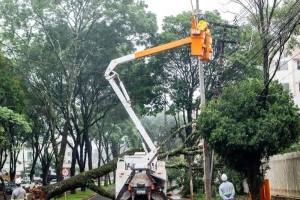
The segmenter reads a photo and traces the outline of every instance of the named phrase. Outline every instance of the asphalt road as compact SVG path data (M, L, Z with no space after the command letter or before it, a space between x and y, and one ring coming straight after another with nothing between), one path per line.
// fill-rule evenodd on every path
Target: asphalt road
M98 195L95 195L95 196L88 199L89 200L112 200L109 198Z
M175 190L171 192L171 194L170 198L174 200L178 200L182 199L180 193L179 195L179 190ZM98 195L97 195L93 197L88 199L89 200L111 200L111 199Z

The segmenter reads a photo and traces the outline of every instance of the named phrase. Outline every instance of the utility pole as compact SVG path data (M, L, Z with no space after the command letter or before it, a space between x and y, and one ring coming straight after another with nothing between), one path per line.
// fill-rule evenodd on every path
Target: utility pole
M192 155L188 155L187 158L187 160L189 168L189 178L190 194L190 199L192 200L194 199L193 192L194 194L193 189L193 173L192 164L194 160L194 156ZM198 0L196 0L196 15L198 16L200 11L199 10L199 4ZM192 131L195 131L195 125L192 125Z
M213 151L205 140L203 140L203 163L204 175L205 195L205 199L207 200L211 200L212 198L211 183L212 183L213 161L213 157L214 151ZM215 101L217 104L217 99L221 91L221 77L223 65L224 55L224 51L225 43L236 43L233 41L225 40L226 32L226 28L239 28L236 26L227 24L223 24L214 22L210 22L210 25L217 26L221 26L223 27L223 31L222 38L220 41L222 42L221 46L220 57L219 65L217 71L217 81L216 88ZM200 96L201 100L200 105L200 113L202 108L205 106L206 102L205 92L204 79L204 71L203 66L199 57L199 74L200 92ZM198 0L197 1L197 11L199 11L198 5ZM198 16L201 12L197 12Z
M223 29L221 39L217 40L215 40L219 43L221 43L220 48L219 64L217 70L216 82L215 93L215 103L218 103L218 98L221 92L222 84L221 78L222 76L224 61L224 54L225 44L228 43L234 44L238 43L236 41L228 40L225 39L227 33L227 29L235 29L239 28L239 27L235 25L231 25L224 23L211 22L209 23L213 26L218 26L223 27Z
M210 148L205 140L203 140L203 169L204 174L203 179L205 187L205 198L206 200L210 200L212 199L211 184L211 152ZM200 101L201 99L200 106L200 113L202 108L205 106L206 102L205 92L205 88L204 83L205 85L204 76L204 71L202 63L199 56L199 75L200 95ZM201 13L200 9L199 8L199 0L196 0L196 12L198 17Z
M224 62L224 55L225 43L229 43L234 44L238 43L236 41L228 40L225 39L227 33L227 29L230 28L238 29L238 26L213 22L212 22L209 24L212 24L214 26L219 26L223 27L223 30L221 39L216 41L221 43L220 48L219 64L217 70L216 82L215 93L215 103L218 103L218 98L221 92L222 85L221 78L223 70ZM210 176L212 179L213 163L214 151L212 149L211 166L211 172Z
M205 198L206 200L210 200L212 199L211 184L211 152L210 148L205 140L203 140L203 178L205 189ZM201 99L200 106L200 111L201 113L201 109L205 106L206 102L205 92L205 88L204 83L205 85L204 76L204 71L202 63L199 56L199 75L200 95L200 101ZM196 12L198 17L201 13L200 9L199 8L199 0L196 0Z

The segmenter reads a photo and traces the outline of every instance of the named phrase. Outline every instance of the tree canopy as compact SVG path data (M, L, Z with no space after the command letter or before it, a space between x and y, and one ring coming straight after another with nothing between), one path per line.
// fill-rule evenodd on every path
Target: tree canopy
M261 109L263 105L260 99L260 94L264 87L263 81L256 79L253 79L233 84L225 88L220 97L219 103L210 102L202 111L198 120L198 125L200 133L204 138L221 157L224 163L236 170L243 173L248 179L251 191L261 184L263 176L260 168L263 161L268 161L269 157L281 152L295 142L299 136L300 120L298 109L294 104L292 97L277 81L271 82L266 109ZM255 190L252 194L257 194Z
M98 1L94 0L88 1L71 1L67 0L57 1L8 1L2 0L0 5L1 25L1 42L7 55L14 59L14 68L23 78L29 92L39 100L38 104L43 106L41 116L44 122L45 130L49 131L55 158L56 172L60 180L60 173L67 144L67 137L70 132L76 146L73 147L74 151L78 151L75 157L80 164L80 168L83 172L87 158L91 169L92 156L89 133L90 128L103 119L108 110L115 104L115 96L102 75L102 73L108 65L109 61L121 55L132 53L138 45L146 45L150 37L154 35L157 29L155 17L152 13L145 10L146 6L143 1L126 0L122 1ZM59 150L55 139L58 134L62 136ZM32 108L36 108L33 101Z
M56 173L60 176L66 145L73 147L71 170L71 174L75 176L75 164L79 164L80 172L84 172L86 164L92 169L91 139L96 140L101 153L105 149L107 165L104 170L106 174L115 168L116 160L110 161L121 153L120 149L139 147L137 134L122 107L117 107L118 100L102 74L112 59L132 53L139 45L148 48L190 36L190 12L184 12L176 16L169 16L164 19L162 32L158 33L154 14L147 11L145 1L125 0L116 1L106 0L61 0L57 1L37 0L0 0L1 34L1 43L6 56L12 59L10 64L2 55L0 62L1 81L0 94L0 134L4 133L10 125L21 133L30 131L23 115L17 114L25 109L24 101L30 101L30 117L33 131L31 143L36 152L34 160L41 156L43 175L47 175L54 154ZM214 49L213 60L204 64L206 98L211 100L220 82L222 88L229 85L219 99L217 104L211 103L202 111L198 123L201 134L195 136L191 125L199 108L199 58L190 58L190 48L186 46L168 51L133 63L127 63L118 72L126 87L137 115L156 114L165 109L165 113L175 118L168 128L176 131L169 133L165 130L167 125L151 119L143 121L147 131L159 141L166 139L177 142L168 145L174 154L186 152L185 148L189 149L189 155L199 153L198 140L203 136L229 166L244 173L250 180L250 186L256 188L262 176L259 168L263 160L285 149L298 137L298 115L290 96L277 82L271 82L274 74L270 70L271 64L278 68L280 59L287 46L292 47L296 44L294 36L299 33L299 1L293 0L286 1L282 4L276 0L271 5L269 1L231 0L243 5L247 13L251 14L246 25L226 33L224 26L211 26ZM49 197L76 187L76 182L85 175L80 175L78 179L55 191L54 187L44 188ZM204 15L209 22L225 23L218 10L204 12ZM88 179L84 179L79 186L95 188ZM20 80L15 74L20 75L28 90L20 90ZM100 168L98 172L87 178L93 178L105 175ZM15 132L11 132L11 142L19 135ZM59 146L56 140L57 135L63 138ZM224 45L224 34L228 38L229 44ZM73 146L66 140L69 135L73 141ZM262 66L263 72L256 68L258 64ZM1 137L1 145L5 143L5 137ZM255 77L264 80L249 79ZM24 96L25 91L30 98ZM162 117L156 120L162 122ZM163 155L170 155L168 151ZM178 144L179 137L182 142ZM47 151L52 146L52 151Z

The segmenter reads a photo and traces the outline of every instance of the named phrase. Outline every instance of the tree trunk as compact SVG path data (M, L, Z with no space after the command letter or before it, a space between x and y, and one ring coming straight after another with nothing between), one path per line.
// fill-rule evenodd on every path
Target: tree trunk
M193 200L193 175L192 168L193 156L191 155L188 156L189 170L189 177L190 183L189 181L190 189L190 199Z
M60 151L57 159L56 166L57 181L62 181L63 179L63 178L61 174L62 168L63 168L63 164L65 153L67 143L67 139L69 131L68 130L70 123L70 118L67 118L64 125L63 133L60 146Z
M206 141L203 141L203 155L204 163L203 161L204 167L203 166L204 172L204 176L205 190L206 200L210 200L212 199L211 186L211 176L210 178L211 170L211 152L210 148L207 143Z
M5 186L3 178L0 176L1 185L0 183L1 187L1 188L0 192L3 193L3 199L6 200L7 200L5 189Z
M92 170L81 173L75 176L65 180L52 185L44 186L39 189L33 190L32 192L35 197L38 197L41 193L42 192L42 196L44 196L43 200L49 200L54 197L58 195L62 194L66 191L74 189L81 187L86 187L101 195L105 196L109 198L114 199L114 195L105 191L102 189L94 185L93 179L101 177L111 172L116 170L118 158L114 158L110 163L105 164L99 168L93 169ZM119 156L122 157L125 155L133 155L135 151L136 152L141 150L139 149L134 149L136 150L131 150L124 153Z
M261 157L257 156L252 161L252 167L247 173L247 177L249 186L249 190L251 194L253 200L259 200L260 198L260 189L262 185L262 175L259 167L261 163L260 158Z
M75 172L76 158L76 152L74 151L72 151L72 156L71 167L70 171L71 177L75 176ZM76 192L75 188L74 190L73 188L71 191L71 194L75 194ZM76 148L76 149L78 148L78 144L75 144L74 149Z
M92 166L92 147L90 139L89 141L88 131L88 129L86 134L85 132L86 136L86 146L88 158L88 168L90 171L93 167Z
M48 162L45 157L41 159L42 169L42 177L43 185L47 185L49 172L50 164L51 161ZM30 175L32 176L30 176L30 180L33 181L33 177L34 171L32 168Z
M101 147L102 136L100 135L98 147L98 168L100 168L101 164L101 156L102 152ZM98 186L101 186L101 177L99 177L98 180Z
M85 162L81 162L80 166L79 164L80 172L80 173L84 173L85 171ZM86 187L84 186L82 186L81 189L81 191L86 191Z

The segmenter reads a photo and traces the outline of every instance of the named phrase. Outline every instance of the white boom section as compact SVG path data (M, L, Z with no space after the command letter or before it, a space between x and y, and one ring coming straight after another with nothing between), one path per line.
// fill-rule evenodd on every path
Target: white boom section
M139 120L132 108L130 102L129 97L122 83L120 87L118 85L115 81L114 78L118 75L114 71L117 65L123 63L128 62L135 59L135 54L131 54L112 60L110 63L104 74L105 78L107 79L117 95L129 115L136 126L142 137L145 141L149 148L150 148L151 152L148 153L145 148L145 152L149 154L149 158L148 162L153 160L153 159L157 153L157 149ZM122 93L121 89L125 90Z

